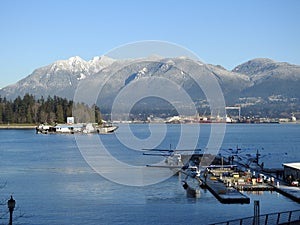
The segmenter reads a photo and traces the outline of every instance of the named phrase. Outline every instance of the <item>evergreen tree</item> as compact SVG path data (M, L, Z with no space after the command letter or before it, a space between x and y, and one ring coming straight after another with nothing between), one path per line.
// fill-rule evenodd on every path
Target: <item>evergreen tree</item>
M7 102L5 106L4 115L4 121L5 123L9 123L13 122L13 117L14 119L12 104L13 103Z
M57 105L56 110L56 119L58 123L62 123L66 121L64 118L63 107L62 105Z
M100 125L102 124L102 117L99 107L95 105L94 104L92 108L94 109L95 117L95 122Z
M4 123L3 122L3 105L0 100L0 124Z
M27 108L26 118L26 122L28 123L32 123L33 122L32 115L30 107Z

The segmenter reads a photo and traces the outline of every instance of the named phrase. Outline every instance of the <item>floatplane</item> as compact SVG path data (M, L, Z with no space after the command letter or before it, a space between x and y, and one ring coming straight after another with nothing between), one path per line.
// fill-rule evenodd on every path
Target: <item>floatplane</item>
M264 164L263 163L261 164L260 165L259 160L267 156L266 154L262 155L263 154L260 154L258 149L256 150L256 154L251 153L250 151L254 152L253 151L253 149L247 148L243 148L243 149L237 145L236 148L221 149L221 152L224 152L224 154L219 153L220 157L225 157L229 163L237 163L245 167L246 168L252 168L256 170L260 170L262 169Z
M272 153L262 154L259 149L243 148L243 149L238 146L235 147L237 148L221 149L221 151L225 152L224 156L228 157L228 162L231 163L237 163L243 165L245 168L254 169L259 171L264 169L264 162L261 162L261 158L262 159L269 156L279 155L286 156L288 152L282 153ZM262 152L265 148L261 148ZM222 154L219 155L222 156Z
M182 178L183 188L187 191L187 196L192 197L196 197L200 195L200 187L201 183L200 174L200 170L197 165L190 161L191 155L200 153L201 149L184 149L180 150L176 149L176 150L171 149L171 144L169 149L142 149L145 151L142 155L153 156L158 156L165 157L164 164L160 165L145 165L148 167L158 168L171 169L174 174L178 174ZM183 154L185 159L183 161ZM192 181L190 182L188 183L188 181Z

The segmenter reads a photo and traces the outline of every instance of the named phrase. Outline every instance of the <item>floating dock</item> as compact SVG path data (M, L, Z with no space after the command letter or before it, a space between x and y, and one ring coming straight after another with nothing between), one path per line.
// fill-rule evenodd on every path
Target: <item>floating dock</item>
M251 191L249 192L256 191L254 192L261 191L275 191L275 190L274 186L266 185L256 185L258 186L250 185L245 185L241 186L235 186L235 189L239 191Z
M237 203L246 204L250 203L250 198L240 192L247 191L252 191L256 192L265 191L276 191L281 194L299 203L300 203L300 187L295 187L287 186L284 182L273 177L269 173L268 176L260 173L262 171L256 171L257 176L253 178L253 171L243 171L240 165L234 169L225 168L218 168L214 169L212 168L206 172L206 182L204 177L202 178L204 185L221 203L232 204Z
M241 193L233 187L226 187L224 183L218 180L212 179L210 179L214 177L210 177L204 183L204 187L206 187L221 203L230 204L234 204L238 203L243 204L249 204L250 202L250 198L245 195Z

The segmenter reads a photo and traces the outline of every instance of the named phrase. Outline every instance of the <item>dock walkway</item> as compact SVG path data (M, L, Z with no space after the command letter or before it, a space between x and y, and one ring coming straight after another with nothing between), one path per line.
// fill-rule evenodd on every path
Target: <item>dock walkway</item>
M275 191L275 187L268 184L262 184L260 185L239 185L233 187L239 191Z
M275 186L275 185L273 186L275 190L276 191L281 194L299 203L300 203L300 187L296 187L290 186L279 184L279 186Z

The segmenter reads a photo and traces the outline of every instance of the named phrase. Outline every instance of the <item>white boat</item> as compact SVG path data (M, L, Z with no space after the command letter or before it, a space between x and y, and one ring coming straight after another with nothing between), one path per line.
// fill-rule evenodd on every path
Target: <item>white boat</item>
M102 125L104 126L100 126L96 127L97 131L97 132L102 134L103 132L103 134L107 133L111 133L118 129L118 126L110 125Z
M111 125L113 124L96 125L95 125L91 123L90 123L88 124L87 124L83 127L82 132L85 133L94 133L103 134L112 133L116 130L117 130L118 127L116 126Z

